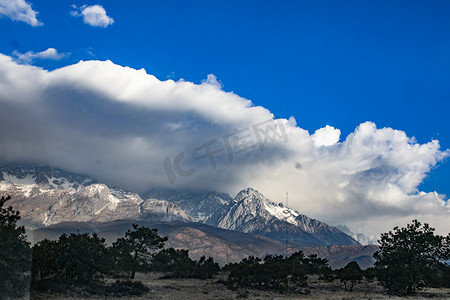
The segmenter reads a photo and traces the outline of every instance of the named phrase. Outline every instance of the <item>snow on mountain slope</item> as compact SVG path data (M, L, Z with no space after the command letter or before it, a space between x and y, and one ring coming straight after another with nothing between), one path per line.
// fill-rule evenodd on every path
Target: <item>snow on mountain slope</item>
M250 188L243 190L233 199L228 195L215 192L185 192L154 190L145 194L145 202L139 195L96 182L87 176L74 174L49 167L39 168L16 168L0 166L0 195L9 195L13 198L7 203L21 212L23 223L28 227L37 228L65 221L86 222L109 222L117 220L178 221L190 222L194 221L230 230L259 234L284 242L288 231L288 242L293 245L301 246L358 245L358 242L337 228L301 214L294 210L266 199L262 194Z
M121 219L138 220L146 219L159 220L176 220L188 222L193 221L186 212L172 203L162 201L157 203L153 201L148 202L141 199L139 195L116 188L110 187L104 184L99 184L87 176L74 174L60 170L47 167L41 168L16 168L0 166L0 195L9 195L12 199L7 203L21 212L22 218L25 225L35 228L66 221L89 222L108 222Z
M12 184L21 185L31 185L35 184L46 185L51 188L71 188L76 190L82 187L95 183L95 181L87 176L71 173L61 170L49 167L31 168L0 166L0 181Z
M186 211L198 222L226 229L249 233L257 233L284 242L288 230L289 243L302 246L343 245L358 245L358 242L338 229L304 215L281 204L275 203L267 199L260 193L250 188L242 190L233 200L229 195L212 192L206 192L200 193L153 190L145 194L154 198L161 199L175 203Z
M217 227L244 232L261 234L284 242L287 231L288 235L288 242L298 245L307 246L332 245L358 245L359 243L352 238L335 227L330 226L323 222L305 216L294 210L266 199L262 194L252 188L248 188L241 191L234 199L234 203L229 210L219 221Z

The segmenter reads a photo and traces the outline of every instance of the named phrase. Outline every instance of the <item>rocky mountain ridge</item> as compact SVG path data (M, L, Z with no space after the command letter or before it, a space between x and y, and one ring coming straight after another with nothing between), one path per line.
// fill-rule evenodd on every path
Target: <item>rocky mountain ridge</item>
M312 246L347 245L359 245L358 242L335 227L330 226L323 222L313 219L301 214L297 211L280 204L273 202L266 198L259 192L251 188L243 189L235 198L234 202L227 213L219 220L218 227L231 230L235 230L248 233L254 233L266 236L279 241L286 241L291 244L299 246Z
M176 203L198 222L220 228L248 233L253 233L266 236L279 241L285 242L287 238L289 244L297 246L313 246L346 245L359 245L359 243L350 236L335 227L330 226L323 222L308 217L296 211L281 204L274 203L252 188L248 188L239 192L234 199L228 195L215 192L186 192L153 190L145 194L153 197Z
M202 223L224 229L261 235L297 247L309 247L339 245L360 245L357 241L337 228L301 214L297 211L271 201L252 188L243 189L234 199L228 195L215 192L187 192L152 190L142 196L97 182L87 176L74 174L57 169L47 167L41 168L15 168L0 166L0 194L13 196L10 205L21 211L24 224L30 228L37 228L68 221L77 222L110 222L118 220L162 221L167 222L177 221Z
M122 219L137 220L156 220L190 222L194 220L183 210L174 203L153 199L143 200L138 194L125 191L121 189L97 183L87 176L74 174L57 169L47 167L41 168L15 168L0 166L0 195L11 196L11 200L7 202L21 212L23 223L30 228L37 228L65 221L88 222L109 222Z
M208 192L176 191L158 189L153 189L143 194L143 198L154 198L174 203L185 210L196 222L214 226L217 226L219 219L226 214L233 202L233 198L227 194L215 192Z

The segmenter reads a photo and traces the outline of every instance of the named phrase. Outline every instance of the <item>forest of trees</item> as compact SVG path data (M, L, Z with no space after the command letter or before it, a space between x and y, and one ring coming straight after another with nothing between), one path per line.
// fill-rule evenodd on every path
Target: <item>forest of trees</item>
M150 229L133 223L133 229L126 232L124 237L116 240L111 246L107 246L105 239L96 234L80 233L67 235L63 234L56 241L45 239L32 246L26 241L25 228L17 225L20 218L20 214L11 207L4 208L6 202L9 198L1 197L0 205L0 299L14 298L24 296L30 289L46 292L65 292L69 290L81 290L92 294L113 295L139 295L149 291L147 287L134 279L136 272L162 271L167 273L166 277L181 278L198 278L205 279L212 278L220 269L219 265L211 258L201 257L197 262L189 257L188 250L168 248L164 249L164 243L168 239L158 235L157 229ZM106 276L119 279L113 285L106 285L103 280Z
M149 291L148 287L134 279L137 272L164 272L166 278L197 278L204 279L213 278L222 268L211 258L202 257L197 261L190 259L188 250L163 247L168 238L158 235L157 229L150 229L136 224L109 247L104 239L96 234L80 233L60 236L58 240L45 239L32 246L26 241L25 228L17 225L21 215L11 207L4 206L9 198L2 197L0 201L0 299L21 297L31 290L35 290L49 293L73 290L81 290L86 293L118 296L129 295L140 295ZM300 251L288 256L275 256L269 255L262 259L251 256L238 263L233 263L223 266L222 271L229 272L228 279L220 282L235 290L251 288L255 289L276 291L282 293L309 293L307 278L312 275L326 282L340 281L345 291L350 291L364 278L369 281L377 280L388 292L403 295L413 294L425 286L450 287L450 234L445 237L434 234L434 229L415 220L405 228L397 228L381 236L379 250L374 255L376 262L374 267L362 270L356 262L351 262L341 269L333 270L329 267L327 260L314 255L306 256ZM105 283L105 277L116 278L115 282L109 285Z

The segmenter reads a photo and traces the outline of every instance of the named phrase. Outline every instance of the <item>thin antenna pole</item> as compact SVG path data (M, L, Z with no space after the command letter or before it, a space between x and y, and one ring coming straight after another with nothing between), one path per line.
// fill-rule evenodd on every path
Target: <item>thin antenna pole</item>
M287 252L288 246L288 233L287 220L285 223L285 255L287 258L288 254ZM286 192L286 208L288 208L288 192Z
M286 219L285 224L285 256L287 260L288 254L288 223ZM287 276L286 281L286 290L288 293L289 289L289 279ZM289 211L288 208L288 192L286 192L286 201L285 205L287 210Z

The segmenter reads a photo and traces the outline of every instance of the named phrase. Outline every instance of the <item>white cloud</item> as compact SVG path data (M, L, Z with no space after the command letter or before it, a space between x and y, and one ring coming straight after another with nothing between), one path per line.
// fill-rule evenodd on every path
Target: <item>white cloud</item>
M0 17L3 16L11 19L11 20L24 22L34 27L43 25L43 23L39 21L36 17L38 13L32 9L31 5L24 0L0 0Z
M348 224L351 230L369 233L379 233L390 229L395 225L403 225L415 218L429 222L441 232L450 232L449 207L443 194L421 192L417 188L432 167L449 155L449 151L440 151L438 141L420 144L404 132L390 128L377 128L374 123L366 122L358 126L354 132L339 142L340 130L329 126L319 129L312 135L297 126L294 118L276 120L269 123L279 136L273 135L263 143L257 140L256 132L264 135L271 132L263 122L274 119L267 109L254 105L248 100L218 88L215 77L198 85L185 81L161 81L145 71L119 66L109 61L86 61L49 72L32 66L20 65L7 56L0 55L0 145L4 145L0 153L0 162L8 163L26 162L30 164L49 165L89 175L102 181L137 191L144 191L154 187L163 187L217 190L233 194L248 186L255 187L274 201L282 202L288 190L290 205L307 215L334 224ZM172 168L177 180L170 186L163 161L173 163L177 158L181 160L180 169ZM210 142L212 151L219 151L214 155L215 169L205 154L204 146ZM256 124L267 131L256 131ZM233 149L228 153L226 140Z
M46 50L41 52L37 52L29 51L23 54L17 51L12 52L14 57L15 55L15 60L20 63L27 64L31 64L34 60L38 59L59 60L67 56L69 54L64 53L60 53L54 48L49 48Z
M71 15L76 16L82 16L84 23L96 27L107 27L115 22L112 17L107 16L105 9L100 5L95 5L89 6L85 5L78 8L74 5L72 6L77 10L71 11Z
M313 141L314 139L315 146L319 147L322 146L328 146L336 144L339 140L340 136L341 133L339 129L335 129L335 128L328 125L326 125L326 127L316 130L316 132L312 135Z
M213 74L209 74L208 73L207 78L208 79L202 80L202 83L206 83L216 87L220 89L221 88L223 87L221 82L217 80L217 77Z

